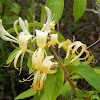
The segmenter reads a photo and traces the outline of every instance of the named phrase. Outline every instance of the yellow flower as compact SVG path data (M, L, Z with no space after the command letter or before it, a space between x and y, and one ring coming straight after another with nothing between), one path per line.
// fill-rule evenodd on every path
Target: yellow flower
M49 70L55 65L53 64L58 64L56 63L51 61L50 59L54 58L54 56L47 56L44 60L41 67L43 73L48 74L56 73L56 70Z
M46 74L41 73L38 71L37 70L34 76L33 84L33 88L35 88L37 90L41 90L42 89L47 76Z
M76 41L74 42L68 46L68 49L67 50L66 58L68 58L69 55L71 50L72 57L73 58L70 63L71 63L80 57L84 52L88 52L86 51L86 45L80 42L80 41ZM81 51L79 53L77 51L81 47ZM78 53L78 55L74 57L74 55L76 55ZM87 55L86 56L88 55L88 53L86 53ZM73 57L74 57L74 58Z
M58 49L59 48L63 47L64 49L68 49L68 47L71 43L71 42L68 38L66 41L59 43Z
M49 48L51 44L53 46L59 43L58 38L58 34L50 34L51 38L49 39L52 39L48 42L48 46Z
M36 30L36 38L37 44L39 48L44 48L46 44L47 40L47 36L49 32L50 31L45 32L39 31L41 30Z
M52 74L57 72L57 70L50 70L54 65L55 64L57 63L51 61L50 59L54 58L54 56L47 56L42 63L42 66L41 63L39 63L37 60L37 64L41 64L40 65L41 69L42 70L38 70L38 68L34 76L33 87L37 90L41 90L43 88L47 75L48 74ZM36 59L31 59L34 60ZM39 58L41 58L40 56ZM38 58L38 60L39 60L39 59ZM35 63L35 65L36 65L36 64ZM41 71L42 71L42 72L41 73Z

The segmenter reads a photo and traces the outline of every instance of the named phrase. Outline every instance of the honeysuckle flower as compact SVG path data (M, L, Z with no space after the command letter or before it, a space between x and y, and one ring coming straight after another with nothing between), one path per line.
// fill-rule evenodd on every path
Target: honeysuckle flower
M42 48L39 48L39 50L36 50L32 56L32 65L36 70L41 71L41 68L42 62L44 58L44 52Z
M58 34L50 34L50 39L52 39L48 42L48 46L49 48L51 44L53 46L59 43L58 38Z
M53 65L57 63L51 61L50 59L54 58L54 56L47 56L43 61L41 66L40 64L41 68L41 72L40 70L37 70L34 76L33 87L37 90L41 90L43 88L45 80L46 80L47 74L52 74L57 72L57 70L49 70L53 67L55 66ZM39 62L38 61L38 63L39 63Z
M0 36L3 40L17 43L17 45L18 43L20 48L19 49L14 55L13 59L11 61L14 59L14 65L15 69L19 70L18 69L16 65L19 57L22 53L21 59L21 63L20 72L22 69L22 65L23 59L25 52L32 53L33 53L33 52L27 49L27 44L29 39L33 37L28 31L28 23L29 22L25 21L25 25L23 21L19 16L19 20L16 20L14 23L14 27L16 34L17 32L18 38L13 37L13 36L6 31L3 27L1 18L0 21ZM17 27L18 21L20 25L23 31L23 32L18 33Z
M58 72L55 70L50 70L53 66L54 68L54 64L56 64L56 62L52 62L50 59L54 58L54 56L47 56L44 60L41 67L43 73L48 74L52 74Z
M81 50L79 54L78 52L78 55L74 58L72 59L70 63L71 63L80 57L86 50L86 45L82 43L79 41L75 41L75 42L69 45L67 51L66 57L67 59L70 53L71 50L72 56L73 58L74 56L73 55L77 53L78 48L81 47Z
M63 47L64 49L68 49L68 47L71 43L71 42L68 38L66 41L59 43L58 49L59 48Z
M41 90L43 87L44 83L46 79L46 76L48 75L38 72L40 71L37 71L34 76L33 84L33 88L35 88L37 90Z
M49 32L50 31L43 32L39 30L36 30L36 38L37 44L39 48L44 48L46 45L47 40L47 36Z
M48 31L51 32L55 29L55 21L51 21L47 27L46 28L44 28L44 32ZM44 24L44 27L47 25L45 24Z
M46 23L44 24L42 29L40 30L45 32L48 31L50 32L55 29L54 25L55 27L55 21L52 21L51 14L51 12L49 8L47 7L45 7L45 9L47 13L48 18L47 19Z
M21 67L20 72L22 69L22 65L23 59L25 52L32 53L33 53L33 52L27 49L27 44L29 39L32 38L32 35L25 35L24 32L21 32L19 35L18 41L20 49L16 55L14 61L14 65L15 69L17 69L18 71L17 65L16 67L18 59L21 54L22 54L21 59Z
M18 39L17 39L7 32L4 28L2 24L2 20L0 18L0 36L3 40L7 41L11 41L17 43L18 43Z

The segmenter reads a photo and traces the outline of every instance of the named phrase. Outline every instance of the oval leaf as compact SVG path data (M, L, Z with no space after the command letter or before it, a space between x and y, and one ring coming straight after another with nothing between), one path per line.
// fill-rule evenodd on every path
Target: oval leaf
M84 14L87 4L87 0L74 0L73 11L74 17L74 21L76 21Z
M60 91L62 87L64 80L64 75L63 71L59 71L61 70L59 69L56 74L48 75L46 82L45 81L44 93L40 100L45 100L46 97L48 100L55 100L59 94Z
M12 61L15 57L17 53L20 49L18 48L16 48L9 56L7 60L7 64L11 63Z
M42 6L41 18L41 22L44 23L45 15L46 17L46 12L45 8L46 4Z
M28 60L27 65L29 69L29 74L30 74L35 70L33 66L32 68L32 57L29 57Z
M18 95L14 100L17 100L27 98L35 95L36 94L36 90L32 88L30 89L29 89Z
M99 74L96 73L93 69L92 67L91 69L91 67L87 65L81 65L83 64L79 65L74 68L74 72L75 72L79 74L86 79L89 84L92 85L100 94L100 78Z
M53 20L55 20L55 23L57 23L61 17L63 11L64 5L64 0L47 0L47 7L51 10L52 14Z

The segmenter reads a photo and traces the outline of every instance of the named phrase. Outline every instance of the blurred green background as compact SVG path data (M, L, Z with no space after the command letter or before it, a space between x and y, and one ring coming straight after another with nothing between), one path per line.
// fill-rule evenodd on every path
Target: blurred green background
M81 41L89 46L90 45L96 41L100 36L100 14L94 14L93 12L89 11L88 10L89 9L94 9L96 8L96 4L95 0L88 0L87 10L84 15L83 15L81 19L74 23L73 12L73 0L65 0L64 9L63 14L60 20L57 24L56 26L56 30L63 34L63 36L67 39L73 40L73 36L75 36L75 40L77 40ZM28 71L27 64L26 64L28 56L27 57L27 53L25 57L24 56L23 69L21 75L18 75L18 71L14 69L13 64L13 62L10 67L5 67L7 58L9 55L14 49L14 47L8 42L6 42L1 39L0 40L0 100L13 100L15 96L16 96L22 92L30 88L30 85L33 83L31 82L18 83L20 82L18 81L24 77L25 78L29 77L28 76ZM32 23L34 20L39 21L40 21L40 16L42 8L42 4L43 6L46 2L46 0L5 0L0 0L0 19L2 19L4 28L7 30L13 27L13 25L14 21L18 19L19 16L23 18L23 20L26 19L30 22ZM94 54L95 59L98 61L96 65L92 65L93 67L100 66L100 41L99 43L88 49ZM89 88L89 86L86 81L83 80L83 79L78 82L78 87L84 90ZM59 53L61 57L65 57L65 52L62 50L61 50L57 53ZM83 81L84 83L84 84L82 83ZM14 32L13 35L15 34ZM27 98L26 100L28 100Z

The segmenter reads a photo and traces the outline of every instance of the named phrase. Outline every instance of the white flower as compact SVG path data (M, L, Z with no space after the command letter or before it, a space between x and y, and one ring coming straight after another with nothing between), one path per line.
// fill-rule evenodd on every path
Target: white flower
M32 53L33 53L33 52L27 49L27 44L29 39L32 38L32 35L25 35L24 32L21 32L19 35L18 41L20 49L16 55L14 61L14 65L15 69L17 69L18 71L17 65L16 67L18 59L21 54L22 54L21 59L21 65L20 72L22 69L22 65L23 59L25 52Z
M41 71L41 68L42 62L44 58L44 52L42 48L39 48L39 50L35 51L33 55L32 56L32 67L33 67L39 71Z
M50 70L54 65L55 64L57 63L51 61L50 59L54 58L54 56L47 56L44 60L42 64L42 68L41 66L43 73L48 74L56 73L56 70Z
M0 18L0 36L3 40L7 41L11 41L17 43L18 43L18 39L17 39L7 32L4 28L2 24L2 20Z
M56 45L58 42L59 44L58 38L58 34L50 34L51 38L49 39L51 39L48 43L49 48L51 44L53 46Z
M52 21L51 14L51 12L49 8L47 7L45 7L45 9L47 13L48 18L47 19L46 23L44 24L42 29L40 30L45 32L48 31L50 32L55 29L54 25L55 27L55 21Z
M37 44L39 48L44 48L46 44L47 40L48 31L46 32L41 32L40 30L36 30L36 38Z

